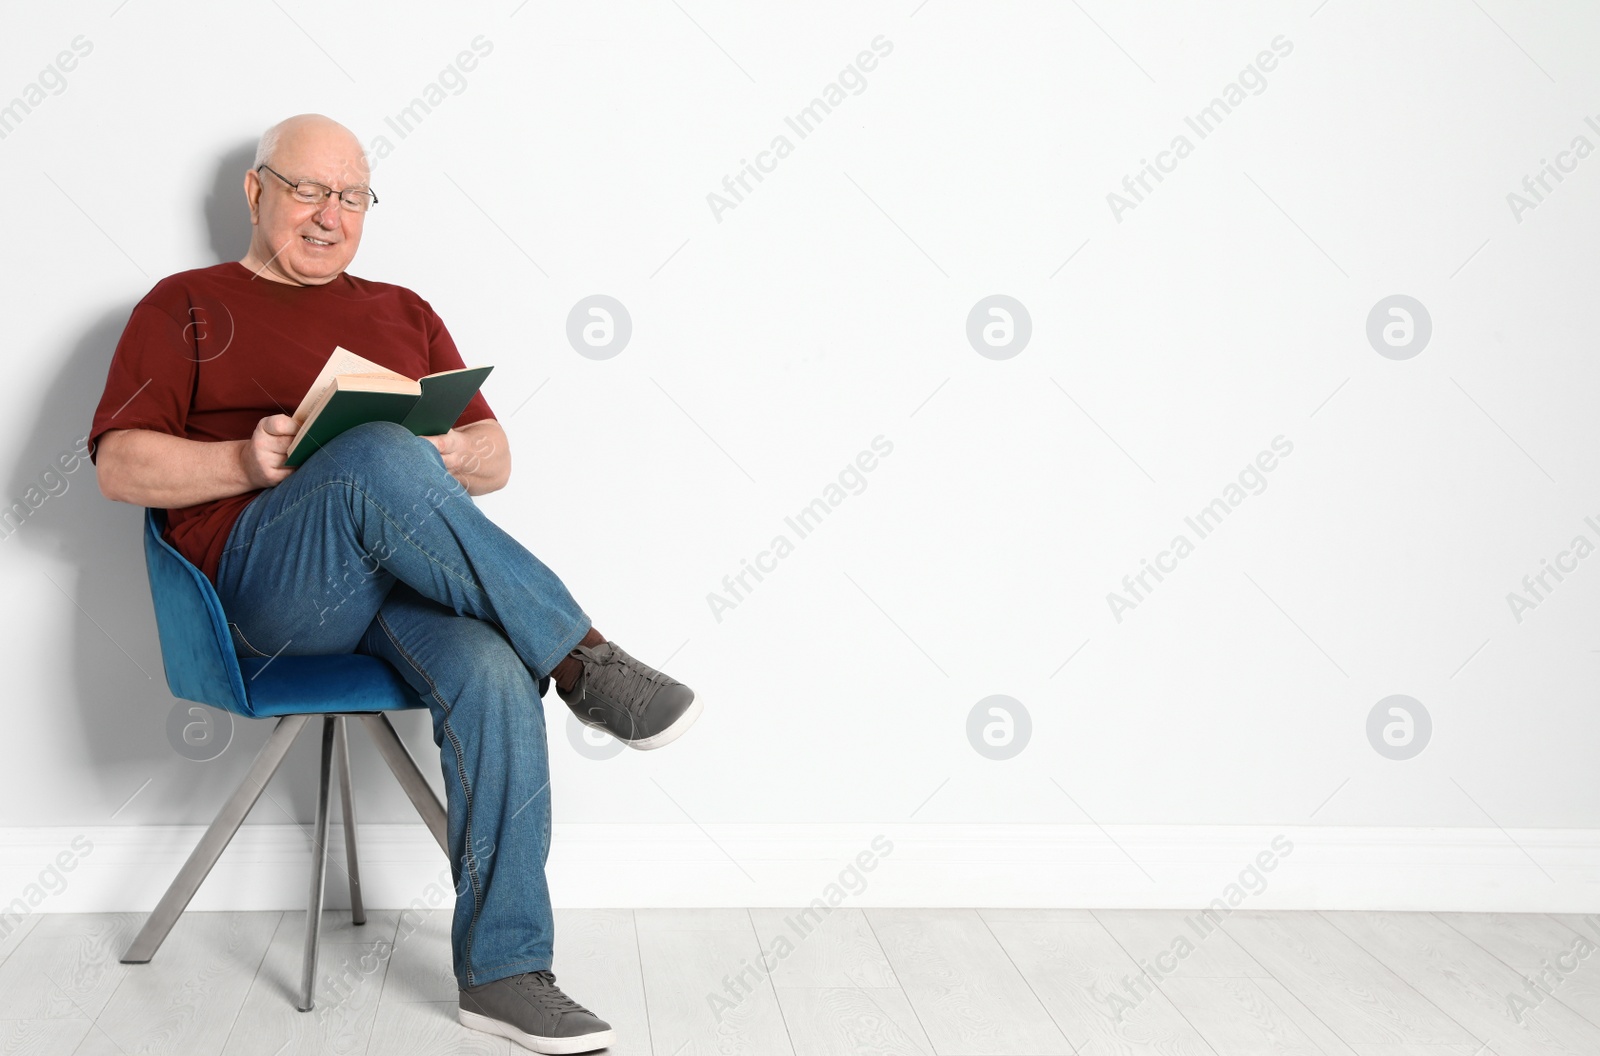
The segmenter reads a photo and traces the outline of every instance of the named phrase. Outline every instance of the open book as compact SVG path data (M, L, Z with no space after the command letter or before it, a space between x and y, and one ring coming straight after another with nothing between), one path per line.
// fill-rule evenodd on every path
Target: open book
M284 464L298 467L325 443L351 427L371 421L398 422L420 437L449 432L493 367L486 366L443 371L413 380L340 347L336 347L292 416L300 423Z

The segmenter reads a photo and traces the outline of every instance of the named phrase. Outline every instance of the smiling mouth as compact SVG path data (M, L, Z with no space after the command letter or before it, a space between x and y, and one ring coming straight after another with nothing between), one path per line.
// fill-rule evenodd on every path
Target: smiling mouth
M316 239L310 236L301 235L302 239L313 246L324 247L333 245L333 243Z

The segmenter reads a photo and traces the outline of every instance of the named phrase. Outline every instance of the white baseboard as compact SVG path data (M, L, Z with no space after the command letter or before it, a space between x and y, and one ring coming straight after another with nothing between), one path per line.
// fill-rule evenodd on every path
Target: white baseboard
M1343 909L1593 913L1600 909L1600 830L1223 826L886 824L707 825L557 824L547 874L557 907L791 907L818 899L865 907L987 907L1200 908L1221 897L1231 908L1292 910ZM0 828L0 913L150 911L200 838L202 826ZM189 905L194 910L288 910L304 908L309 873L307 830L292 825L246 824ZM360 826L360 870L365 904L376 909L437 902L451 890L447 860L419 823ZM330 909L349 906L341 828L333 826L325 900Z

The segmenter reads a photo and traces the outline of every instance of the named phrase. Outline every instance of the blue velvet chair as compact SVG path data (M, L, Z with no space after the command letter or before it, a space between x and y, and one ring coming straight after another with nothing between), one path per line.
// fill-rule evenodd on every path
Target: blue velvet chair
M448 858L446 811L384 713L426 706L392 667L378 658L359 654L238 659L220 601L206 576L161 538L166 522L165 510L146 509L144 547L166 678L174 696L215 707L245 718L275 720L275 727L239 786L215 818L126 953L121 963L149 962L281 764L298 733L314 715L322 715L321 760L305 938L301 1011L312 1010L327 854L328 812L332 769L337 760L344 824L353 923L366 921L360 891L345 719L359 718Z

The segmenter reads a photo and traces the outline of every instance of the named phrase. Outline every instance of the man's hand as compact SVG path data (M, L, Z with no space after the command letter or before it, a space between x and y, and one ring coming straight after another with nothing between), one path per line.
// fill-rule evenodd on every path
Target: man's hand
M294 472L294 468L283 465L293 437L300 425L291 415L278 414L263 418L258 422L250 439L245 441L240 453L243 470L253 489L260 489L275 486Z
M487 452L479 449L485 445L484 438L472 437L460 430L453 428L445 433L423 437L438 449L448 472L465 484L470 476L478 471Z
M505 435L498 423L492 419L485 419L458 429L454 428L442 434L422 437L438 449L448 472L465 486L470 494L479 495L503 487L509 475L509 451Z

